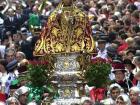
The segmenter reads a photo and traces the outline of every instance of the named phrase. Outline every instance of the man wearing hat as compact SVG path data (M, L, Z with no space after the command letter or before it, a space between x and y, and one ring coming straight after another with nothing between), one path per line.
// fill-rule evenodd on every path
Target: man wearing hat
M109 38L105 35L101 36L100 37L97 41L98 47L97 51L98 49L98 55L95 57L100 57L104 59L108 58L107 57L107 52L106 48L107 38Z
M112 72L113 72L115 76L115 80L112 81L112 83L116 83L120 85L124 90L124 92L128 92L129 88L133 87L132 86L132 82L128 79L130 78L126 78L125 74L127 71L126 72L124 64L118 62L113 64L112 65L114 69Z
M31 42L26 39L29 38L28 35L29 33L27 29L23 27L22 29L21 27L22 40L20 45L21 49L21 51L25 54L26 58L30 60L30 58L31 60L33 56L32 53L32 49Z
M20 103L20 105L27 105L27 100L28 96L29 88L25 86L23 86L21 87L15 91L13 96L18 99L18 100Z
M18 78L19 73L17 69L18 64L17 66L18 63L17 60L15 60L11 61L11 62L7 64L6 68L8 73L8 75L10 79L8 79L9 81L16 80L14 79Z

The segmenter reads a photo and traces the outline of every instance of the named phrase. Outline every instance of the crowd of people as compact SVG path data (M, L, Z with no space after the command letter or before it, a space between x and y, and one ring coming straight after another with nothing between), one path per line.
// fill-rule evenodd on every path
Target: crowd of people
M112 69L109 77L112 82L108 89L106 99L102 100L98 103L95 104L111 105L140 105L140 0L73 0L75 6L76 6L87 14L92 28L92 35L96 43L96 47L97 55L95 55L91 59L98 57L108 60L112 62ZM4 1L0 1L0 64L0 91L1 89L0 98L0 105L27 105L27 100L29 89L25 85L25 81L22 81L15 86L16 81L18 77L23 76L26 71L26 65L28 60L32 60L37 59L33 54L35 44L39 37L39 33L47 21L49 16L59 4L60 0L12 0L6 0ZM89 98L83 101L82 105L95 105ZM33 102L28 105L34 105L35 103Z

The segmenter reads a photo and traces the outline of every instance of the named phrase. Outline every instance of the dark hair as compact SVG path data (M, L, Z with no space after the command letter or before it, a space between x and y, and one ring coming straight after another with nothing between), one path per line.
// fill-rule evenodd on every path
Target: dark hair
M124 40L128 38L129 37L125 34L121 34L120 36L122 40Z
M6 60L4 59L0 59L0 64L4 66L5 68L7 64L8 64Z
M117 33L115 32L109 32L108 34L109 38L109 42L113 42L115 39L116 41Z
M140 26L138 25L134 25L132 28L133 31L137 33L140 32Z
M136 50L133 48L131 48L126 51L126 55L129 55L127 54L132 53L134 56L136 54Z
M140 15L140 11L136 10L132 13L132 16L136 18L137 19L139 19L140 18L139 13Z
M90 103L88 104L93 105L93 102L89 100L85 100L82 105L86 104L84 103Z
M131 24L131 19L129 18L125 18L124 23L125 24L128 26L132 25Z
M1 12L4 8L4 6L0 5L0 10Z
M4 34L6 35L3 35L3 37L1 41L2 41L2 43L6 40L8 40L8 35Z
M132 12L136 10L137 10L137 6L135 6L135 5L131 3L131 4L128 5L127 9L131 11Z
M124 59L123 63L126 64L131 65L131 68L134 69L135 67L135 66L131 61L130 59Z

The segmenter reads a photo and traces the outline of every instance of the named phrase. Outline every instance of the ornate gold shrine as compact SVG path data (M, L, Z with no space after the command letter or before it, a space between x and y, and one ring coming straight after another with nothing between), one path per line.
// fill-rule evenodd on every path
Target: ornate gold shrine
M63 7L63 5L59 5L57 9L51 14L46 25L42 31L41 36L40 34L40 39L37 41L34 53L35 56L43 56L47 54L69 53L82 52L89 52L87 53L93 52L94 46L94 41L93 41L91 28L89 23L88 18L85 13L73 6L67 7Z

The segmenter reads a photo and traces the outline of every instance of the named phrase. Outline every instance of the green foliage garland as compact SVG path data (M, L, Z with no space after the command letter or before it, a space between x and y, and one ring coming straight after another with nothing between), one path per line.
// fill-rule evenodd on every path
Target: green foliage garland
M48 76L47 74L49 73L48 66L48 62L40 61L32 61L28 64L27 68L28 66L28 72L27 77L29 81L27 85L30 89L29 95L28 97L28 101L30 102L34 100L39 104L41 103L42 95L46 92L50 93L49 92L47 88L49 87ZM46 85L46 89L45 87Z
M107 85L109 81L109 74L111 69L111 65L104 59L100 58L96 58L92 60L88 68L85 73L85 78L87 81L89 86L95 86L97 88L105 87L105 85Z
M31 83L32 85L37 87L41 87L47 83L48 77L47 72L48 74L48 68L47 70L48 67L47 62L40 62L35 61L31 62L28 66L28 79Z

